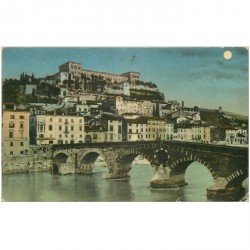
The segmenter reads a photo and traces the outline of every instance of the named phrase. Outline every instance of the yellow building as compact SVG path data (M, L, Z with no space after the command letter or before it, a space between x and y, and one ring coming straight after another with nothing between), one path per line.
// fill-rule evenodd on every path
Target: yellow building
M125 117L126 125L127 141L145 141L160 140L164 140L167 138L166 129L166 123L163 118L153 117L141 117L138 115L133 115L129 118L127 114Z
M30 124L31 138L32 144L42 145L49 144L62 144L77 143L81 143L85 141L84 120L83 116L59 115L55 115L43 114L41 115L32 115L30 118Z
M27 153L29 149L29 120L30 112L26 111L9 110L5 110L3 111L2 122L2 154L3 160L10 158L14 158L23 157L28 154Z

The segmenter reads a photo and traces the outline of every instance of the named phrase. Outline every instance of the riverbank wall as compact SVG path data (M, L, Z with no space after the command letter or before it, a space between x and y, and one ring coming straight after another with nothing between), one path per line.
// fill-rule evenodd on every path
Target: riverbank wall
M37 172L48 171L52 171L52 160L50 159L37 159L31 160L26 157L26 159L18 158L20 159L10 159L7 161L2 161L2 174L11 174L18 173Z

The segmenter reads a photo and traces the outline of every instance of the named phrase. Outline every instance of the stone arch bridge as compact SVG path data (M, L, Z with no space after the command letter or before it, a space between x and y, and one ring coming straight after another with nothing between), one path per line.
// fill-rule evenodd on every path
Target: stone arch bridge
M242 191L242 183L248 176L248 148L225 146L206 144L185 142L173 141L139 141L135 142L92 143L77 144L52 145L52 153L53 169L62 174L75 173L84 173L91 172L94 163L100 154L106 162L109 173L106 177L108 179L118 179L129 178L129 173L133 161L139 154L149 161L152 167L155 167L156 172L150 183L151 188L165 188L185 185L185 173L188 166L193 162L198 162L204 165L210 172L213 177L215 185L207 190L208 196L228 195Z

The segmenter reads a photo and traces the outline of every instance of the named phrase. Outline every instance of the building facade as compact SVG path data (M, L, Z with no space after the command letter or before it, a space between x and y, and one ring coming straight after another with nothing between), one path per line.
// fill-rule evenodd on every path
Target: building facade
M116 114L119 115L123 115L127 113L132 113L139 114L142 116L146 116L150 117L153 116L153 110L154 104L150 101L144 101L132 100L128 98L124 98L120 96L117 96L115 100L115 104Z
M238 129L232 129L226 130L226 142L227 144L236 145L241 145L248 144L248 133L247 129L244 129L240 128Z
M71 78L77 80L75 79L83 80L83 77L90 78L93 76L97 77L101 77L105 80L112 83L116 83L125 82L134 83L138 80L140 79L140 73L136 72L128 72L118 75L120 74L115 74L104 72L90 70L84 69L80 63L76 62L69 61L59 66L59 73L63 72L68 73L73 77Z
M21 111L13 110L9 111L5 110L3 111L2 124L2 155L3 159L24 157L28 152L30 144L29 141L30 140L29 135L29 120L30 112L26 111Z
M34 115L30 116L30 135L32 144L42 145L51 144L62 144L77 143L81 143L85 141L84 120L84 116L56 115L42 114L44 115Z
M123 123L122 119L109 119L108 122L107 141L110 142L119 142L123 141Z
M160 140L164 140L167 138L166 127L166 123L163 119L155 117L145 117L137 115L137 117L131 115L131 118L125 117L125 126L126 140L129 141L149 141Z

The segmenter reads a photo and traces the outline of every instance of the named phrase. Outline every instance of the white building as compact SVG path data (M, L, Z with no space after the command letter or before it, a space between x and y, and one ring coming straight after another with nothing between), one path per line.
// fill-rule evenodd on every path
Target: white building
M118 96L115 101L115 106L117 115L122 115L128 113L134 113L139 114L142 116L153 116L153 103L149 101L142 101L127 99L122 98L124 97Z
M173 140L174 134L174 124L169 122L166 122L166 140Z
M192 128L190 127L184 127L182 126L177 128L177 133L178 135L177 140L182 141L192 141Z
M248 144L248 133L247 129L229 129L231 130L226 130L226 143L228 144L237 145Z

